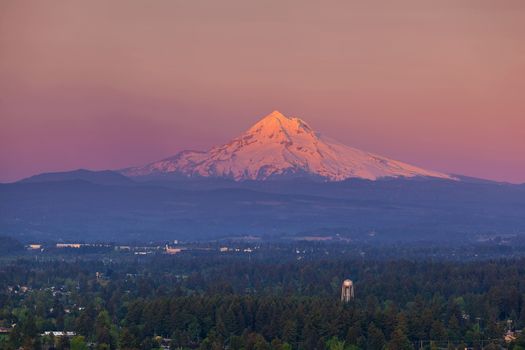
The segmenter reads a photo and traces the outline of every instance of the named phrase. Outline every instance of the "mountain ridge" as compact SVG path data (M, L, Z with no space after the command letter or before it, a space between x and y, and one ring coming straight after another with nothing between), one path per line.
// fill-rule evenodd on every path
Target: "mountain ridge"
M84 181L104 185L129 185L135 182L131 179L123 175L118 172L110 170L97 170L99 171L84 169L77 169L72 171L50 172L42 173L28 177L18 181L18 183L33 183L48 182L79 181Z

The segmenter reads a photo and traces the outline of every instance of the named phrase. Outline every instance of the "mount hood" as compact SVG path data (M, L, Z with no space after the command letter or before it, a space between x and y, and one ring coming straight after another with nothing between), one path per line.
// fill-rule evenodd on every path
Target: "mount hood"
M240 136L223 145L216 146L205 152L193 151L183 151L172 157L145 165L121 170L122 174L131 177L142 177L170 175L177 175L189 177L215 177L232 179L236 181L253 180L265 180L285 176L311 176L327 181L340 181L351 178L358 178L372 180L390 177L427 177L453 179L450 175L425 169L395 160L347 146L317 133L305 122L298 118L289 118L276 110L259 121Z

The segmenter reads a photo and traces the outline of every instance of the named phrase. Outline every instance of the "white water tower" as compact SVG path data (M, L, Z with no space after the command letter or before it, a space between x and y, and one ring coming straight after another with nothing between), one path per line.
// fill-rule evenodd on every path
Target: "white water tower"
M346 303L347 302L348 302L354 298L354 290L353 281L349 279L347 279L343 281L341 293L341 301Z

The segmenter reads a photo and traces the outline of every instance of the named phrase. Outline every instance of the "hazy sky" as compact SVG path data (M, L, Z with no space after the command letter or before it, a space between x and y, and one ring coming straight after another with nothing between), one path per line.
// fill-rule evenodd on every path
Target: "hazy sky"
M514 182L525 182L525 1L496 0L376 1L200 1L196 0L52 1L0 0L0 181L11 181L40 172L80 168L101 169L125 167L157 160L187 148L203 150L234 137L273 109L305 119L314 129L352 146L435 170Z

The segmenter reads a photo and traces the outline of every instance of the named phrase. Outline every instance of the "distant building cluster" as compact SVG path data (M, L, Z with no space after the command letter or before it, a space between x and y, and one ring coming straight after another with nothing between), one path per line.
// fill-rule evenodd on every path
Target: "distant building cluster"
M48 244L44 243L33 243L25 245L26 249L35 253L64 251L71 250L80 250L84 253L102 251L107 252L114 251L120 253L127 253L137 255L150 255L159 254L176 255L184 252L195 251L207 251L211 252L215 250L221 253L241 253L250 255L260 249L260 246L256 244L248 246L244 244L237 245L233 244L230 246L221 245L216 247L203 246L196 244L190 244L180 245L181 243L178 239L171 242L162 244L155 243L136 245L122 245L110 243L81 243L83 242L52 243ZM297 251L297 253L305 254L308 252L304 251Z
M251 247L245 248L233 247L221 246L218 250L222 253L235 252L239 253L240 252L247 253L251 253L255 250L259 248L258 247L250 248Z
M63 249L68 248L77 249L85 247L98 248L105 248L110 247L112 246L108 244L96 243L57 243L53 246L58 249ZM33 243L26 245L26 250L38 251L43 251L44 249L44 245L40 243ZM50 248L50 245L46 245L47 248Z

